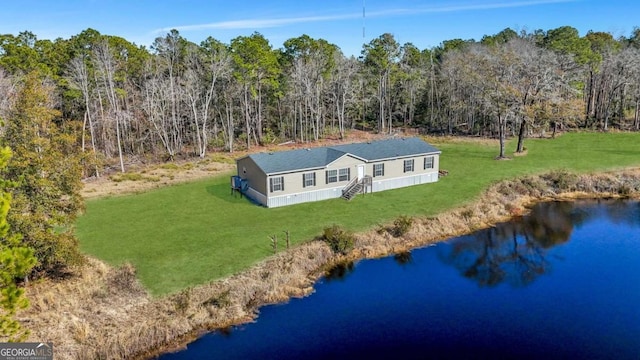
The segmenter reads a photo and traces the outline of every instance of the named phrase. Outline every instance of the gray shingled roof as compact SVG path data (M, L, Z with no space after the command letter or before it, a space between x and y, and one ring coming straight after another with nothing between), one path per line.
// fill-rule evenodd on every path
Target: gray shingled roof
M418 138L398 138L361 143L357 143L324 147L268 153L256 153L248 156L267 174L318 168L322 168L341 157L349 154L368 162L394 158L440 152L438 149Z
M439 152L438 149L418 138L399 138L376 141L364 143L357 143L342 145L332 146L332 148L355 156L364 159L369 162L374 161L399 157Z

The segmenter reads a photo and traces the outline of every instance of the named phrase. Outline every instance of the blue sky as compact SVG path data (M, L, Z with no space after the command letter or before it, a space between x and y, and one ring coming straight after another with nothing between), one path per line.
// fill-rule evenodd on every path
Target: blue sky
M576 27L582 36L589 30L610 32L615 36L629 36L635 26L640 26L640 2L636 0L395 0L292 0L270 1L244 0L231 1L207 0L23 0L19 1L5 1L0 6L0 34L16 34L25 30L32 31L40 39L68 38L88 28L93 28L104 34L120 36L139 45L149 46L156 37L165 35L172 28L177 28L182 36L197 43L210 36L228 44L233 37L259 32L269 39L274 48L280 48L285 40L305 34L315 38L322 38L337 45L348 55L358 55L364 43L386 32L392 33L399 43L411 42L421 49L434 47L446 40L458 38L479 40L484 34L491 35L509 27L517 31L524 29L531 31L538 29L547 30L566 25ZM363 21L363 3L366 10Z

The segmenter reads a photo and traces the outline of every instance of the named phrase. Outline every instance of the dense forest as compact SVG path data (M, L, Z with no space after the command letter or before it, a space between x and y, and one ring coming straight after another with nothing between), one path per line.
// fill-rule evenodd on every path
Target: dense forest
M84 176L99 175L103 164L112 161L124 172L127 158L149 157L203 156L212 149L230 150L290 140L302 142L341 135L350 127L392 134L399 127L413 127L427 133L476 135L493 137L542 135L560 128L640 129L640 29L636 28L630 37L615 38L609 33L591 31L581 37L576 29L567 26L546 31L516 32L508 28L495 35L482 37L481 41L454 39L430 49L419 49L410 43L399 44L391 34L384 34L363 45L360 57L345 56L337 46L305 35L285 41L282 48L276 49L259 33L234 38L228 45L210 37L198 45L189 41L174 30L156 39L149 49L89 28L70 39L40 40L32 32L0 36L0 117L8 121L25 75L36 72L52 93L53 107L59 112L55 122L61 129L74 133L84 155Z

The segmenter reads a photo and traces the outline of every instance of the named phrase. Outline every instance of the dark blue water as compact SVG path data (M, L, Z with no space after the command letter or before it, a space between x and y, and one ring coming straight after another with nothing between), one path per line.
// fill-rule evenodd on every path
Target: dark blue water
M401 359L640 359L640 203L633 200L539 204L530 216L433 246L377 260L368 260L344 266L317 284L315 293L306 298L292 300L286 304L263 307L256 322L207 335L189 345L185 351L163 355L161 359L320 359L334 358Z

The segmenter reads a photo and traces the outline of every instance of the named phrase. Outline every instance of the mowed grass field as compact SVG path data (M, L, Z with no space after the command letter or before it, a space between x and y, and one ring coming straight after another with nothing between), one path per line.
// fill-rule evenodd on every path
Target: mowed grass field
M350 202L338 199L270 209L254 205L245 199L230 194L229 175L167 187L138 194L90 200L86 202L86 211L77 221L76 228L82 251L115 265L130 262L137 268L139 278L152 294L159 296L230 275L248 267L273 253L269 236L277 235L280 249L285 248L284 231L289 229L292 245L315 238L327 226L338 224L355 231L368 229L391 221L400 215L429 216L472 202L492 183L508 178L560 169L577 172L591 172L640 166L640 133L567 133L555 139L528 139L525 143L527 154L503 161L493 160L498 152L497 143L459 141L455 139L428 140L442 151L440 168L450 172L436 183L358 196ZM508 155L515 151L514 141L508 143Z

